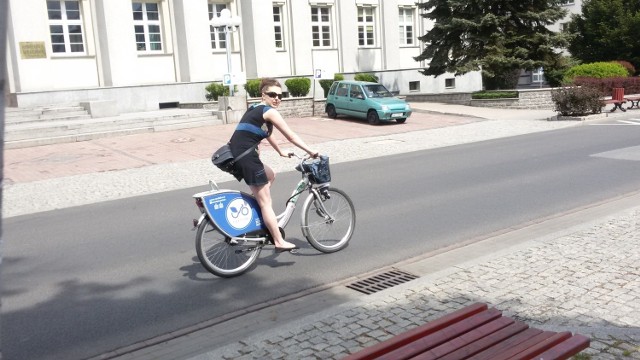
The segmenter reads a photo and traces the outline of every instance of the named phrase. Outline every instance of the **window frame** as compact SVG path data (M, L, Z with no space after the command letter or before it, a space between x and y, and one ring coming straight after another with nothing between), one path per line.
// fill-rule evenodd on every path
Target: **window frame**
M284 5L274 3L273 6L274 35L274 45L277 51L282 51L286 50L285 31ZM277 8L277 13L275 12Z
M78 0L48 0L46 3L49 28L51 51L55 56L72 55L70 56L87 55L87 40L84 21L82 1ZM59 3L60 19L51 19L52 11L58 10L49 8L50 3ZM77 10L67 10L67 3L77 3ZM78 15L78 19L68 19L70 11L77 11ZM60 27L61 32L52 32L54 27ZM80 36L80 41L76 40L72 42L72 38ZM74 47L81 46L80 50L74 52ZM72 32L71 29L78 27L79 31ZM54 40L62 36L62 42ZM64 51L58 51L60 46L63 46Z
M415 23L416 15L416 7L399 7L399 30L400 46L416 46L415 36L416 22ZM407 12L411 16L411 20L407 20ZM408 30L407 27L412 28Z
M229 43L225 31L218 27L210 25L210 45L212 51L226 51L227 44ZM214 16L219 17L222 10L225 9L231 10L228 3L215 2L211 1L208 2L208 6L209 22L213 19Z
M544 71L545 70L541 67L531 71L531 83L534 84L541 84L545 82Z
M138 53L156 54L163 53L165 48L163 32L162 13L162 5L160 1L146 0L139 0L135 1L132 1L132 13L133 17L136 51ZM153 11L149 11L147 4L152 4L156 6L157 11L157 19L149 19L149 14L155 13ZM136 19L136 13L138 12L135 7L139 3L141 6L142 19ZM144 48L139 47L141 46L140 35L142 35L144 40ZM142 27L143 32L139 32L138 27ZM157 27L157 32L151 29L155 30L154 26ZM159 46L159 48L153 48Z
M365 6L357 5L357 21L358 43L359 47L364 48L377 47L377 38L376 34L377 32L376 19L377 21L376 12L376 8L369 6ZM366 20L369 16L371 20Z
M320 49L323 48L332 48L333 44L332 13L332 6L311 6L311 20L312 48ZM324 16L328 17L326 21L322 19ZM326 14L323 14L323 10L326 10ZM318 19L314 21L314 15ZM317 15L313 13L317 11Z

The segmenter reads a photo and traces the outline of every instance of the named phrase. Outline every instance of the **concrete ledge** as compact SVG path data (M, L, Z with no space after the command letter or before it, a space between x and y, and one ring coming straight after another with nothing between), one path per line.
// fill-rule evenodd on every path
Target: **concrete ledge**
M95 101L80 102L80 106L81 106L90 114L92 118L109 117L118 116L119 114L115 100L93 100Z

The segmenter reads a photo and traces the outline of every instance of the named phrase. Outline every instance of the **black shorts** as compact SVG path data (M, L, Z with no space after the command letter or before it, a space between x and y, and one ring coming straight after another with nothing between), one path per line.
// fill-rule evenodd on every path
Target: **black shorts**
M253 151L247 155L236 162L235 167L239 170L239 174L243 177L247 185L254 186L258 186L267 184L268 180L264 165L261 161L257 152Z

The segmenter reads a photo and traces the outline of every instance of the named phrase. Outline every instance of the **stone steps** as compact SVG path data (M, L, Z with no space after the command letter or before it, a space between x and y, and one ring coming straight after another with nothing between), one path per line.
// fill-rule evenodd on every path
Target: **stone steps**
M213 110L197 109L168 109L137 113L121 114L117 116L100 118L93 118L80 106L61 105L39 108L25 109L7 108L5 115L5 148L10 149L81 141L140 133L173 130L223 124L223 121L218 118Z

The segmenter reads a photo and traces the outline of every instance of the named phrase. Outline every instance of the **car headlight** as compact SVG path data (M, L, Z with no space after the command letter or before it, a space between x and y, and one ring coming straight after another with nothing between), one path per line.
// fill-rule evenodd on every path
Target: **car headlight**
M406 104L405 109L407 111L411 111L411 108L409 104Z
M382 105L381 108L382 111L387 112L389 109L389 107L385 105Z

